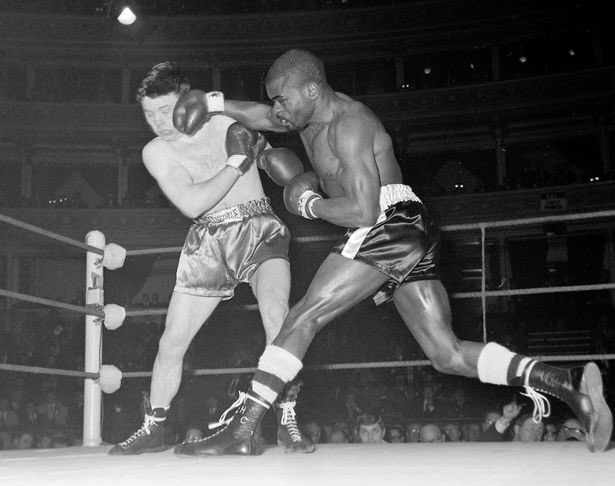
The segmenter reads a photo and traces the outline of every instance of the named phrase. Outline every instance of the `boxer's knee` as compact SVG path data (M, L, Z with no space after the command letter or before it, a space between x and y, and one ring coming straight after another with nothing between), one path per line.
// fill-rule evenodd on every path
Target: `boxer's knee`
M450 374L462 374L466 365L465 360L458 342L455 342L448 345L439 347L430 351L427 355L433 367L439 372Z
M182 361L190 342L188 336L185 336L180 332L166 330L163 334L159 342L158 353L158 359L165 361Z

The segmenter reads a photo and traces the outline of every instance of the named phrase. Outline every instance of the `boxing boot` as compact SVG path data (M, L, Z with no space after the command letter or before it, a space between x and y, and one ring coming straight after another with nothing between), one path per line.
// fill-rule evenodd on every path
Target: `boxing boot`
M600 370L596 364L591 362L579 367L569 368L561 368L550 366L544 363L533 361L528 364L521 377L515 379L511 384L525 386L526 394L534 401L535 407L534 417L548 416L550 412L548 400L538 392L543 392L553 396L565 402L573 411L586 430L586 441L588 449L593 452L603 451L607 448L612 434L613 420L611 412L603 396L603 386Z
M144 406L145 412L143 424L140 428L124 441L119 443L109 450L109 455L134 455L149 452L157 452L165 450L167 448L164 443L165 434L164 423L167 414L167 410L163 408L156 408L152 410L147 393L144 393Z
M224 417L234 409L238 409L228 423L217 432L210 436L197 441L183 443L175 447L174 452L179 455L194 456L221 455L256 455L262 452L258 447L258 441L256 432L265 414L271 405L267 401L251 390L246 393L241 393L239 398L223 415L220 422L224 422Z
M290 453L299 451L306 453L314 452L315 446L301 433L296 420L295 408L297 397L301 387L302 383L300 379L296 379L286 384L278 402L276 404L276 412L278 425L277 432L277 441L279 446L284 447L286 453Z

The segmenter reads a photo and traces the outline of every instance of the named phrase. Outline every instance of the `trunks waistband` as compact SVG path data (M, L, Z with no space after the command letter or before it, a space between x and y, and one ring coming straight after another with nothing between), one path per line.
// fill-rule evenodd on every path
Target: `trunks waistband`
M419 199L408 185L400 184L389 184L380 188L380 207L382 211L386 210L389 207L399 202L406 201L413 201L421 203L421 200Z
M235 206L219 210L211 213L207 213L194 220L194 224L202 224L207 225L216 224L224 222L237 222L242 220L246 217L250 217L261 214L269 213L273 212L271 207L269 198L263 198L258 200L254 200Z

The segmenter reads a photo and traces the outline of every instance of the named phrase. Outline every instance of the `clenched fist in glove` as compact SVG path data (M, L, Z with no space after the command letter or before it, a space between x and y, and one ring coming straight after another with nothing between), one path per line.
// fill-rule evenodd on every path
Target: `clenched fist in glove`
M190 90L181 96L176 103L173 114L173 122L176 129L188 135L192 135L198 131L212 116L223 113L224 109L224 95L220 92L204 92L200 90Z
M267 144L265 137L257 131L252 130L246 127L239 122L235 122L228 127L227 131L225 144L228 157L227 161L227 165L231 166L238 170L242 175L248 171L254 161L260 157L264 148Z
M291 150L285 147L265 149L257 160L258 167L264 170L275 183L281 186L285 186L294 179L298 175L304 172L303 164L297 155Z
M323 198L320 192L319 179L315 172L309 171L297 176L288 184L284 187L283 196L286 208L292 213L308 219L317 219L312 210L314 202Z

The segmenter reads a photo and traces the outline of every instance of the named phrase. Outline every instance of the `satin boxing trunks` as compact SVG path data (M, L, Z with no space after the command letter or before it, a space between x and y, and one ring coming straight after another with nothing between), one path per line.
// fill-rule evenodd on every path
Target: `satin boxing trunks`
M401 184L393 184L381 187L380 200L381 212L375 226L350 229L341 242L334 247L332 251L350 259L362 262L391 277L373 296L374 301L378 305L390 300L399 286L405 283L420 280L439 279L440 245L438 231L425 207L409 186Z
M204 215L194 221L188 232L180 257L177 269L175 291L198 296L210 296L221 297L225 300L233 297L235 287L242 282L248 282L261 264L269 259L280 258L288 261L288 250L290 238L290 232L284 224L273 212L268 197Z

